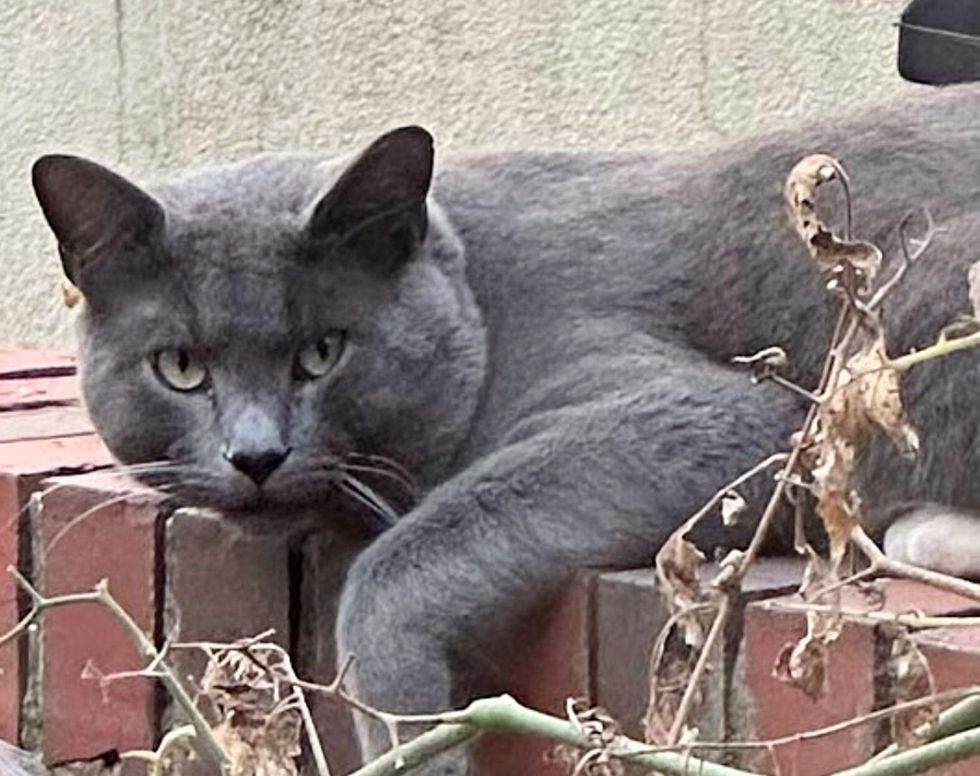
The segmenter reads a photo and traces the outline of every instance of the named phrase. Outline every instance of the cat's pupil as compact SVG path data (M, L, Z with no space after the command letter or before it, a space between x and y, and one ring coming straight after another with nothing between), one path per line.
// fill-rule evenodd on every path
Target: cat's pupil
M317 353L319 357L322 361L326 361L329 356L329 346L325 340L321 340L316 343L316 347Z
M183 350L179 350L177 354L177 363L178 369L182 372L186 372L190 364L190 359L188 353Z

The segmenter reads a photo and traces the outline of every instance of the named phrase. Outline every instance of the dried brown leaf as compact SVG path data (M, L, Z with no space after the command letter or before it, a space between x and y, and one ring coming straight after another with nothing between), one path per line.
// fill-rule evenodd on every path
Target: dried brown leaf
M807 615L807 634L796 643L786 643L775 660L772 674L778 681L789 684L800 689L813 701L818 701L826 695L828 684L829 645L839 637L841 630L841 619L838 615L821 612L809 611Z
M669 606L673 612L682 614L677 620L683 629L685 644L698 649L704 641L705 632L702 624L694 612L688 612L694 605L702 603L707 599L701 584L700 573L705 561L705 555L678 531L674 532L656 555L656 566L660 590L668 599Z
M721 515L723 524L727 527L731 527L735 525L746 510L747 505L744 499L737 491L729 490L723 496L721 502Z
M827 154L813 154L802 159L794 166L787 178L784 190L784 196L790 211L794 226L819 268L827 273L839 270L846 266L858 271L863 278L873 278L881 267L882 257L880 249L868 242L841 239L826 226L817 212L816 203L817 188L832 180L845 179L844 171L837 160Z
M848 360L847 369L854 378L845 390L854 394L857 404L865 414L868 421L876 425L884 431L903 454L914 455L918 450L919 444L918 435L907 420L901 400L899 372L889 367L889 361L883 340L879 338Z
M893 683L896 704L934 695L936 691L934 679L927 660L913 640L906 633L892 642L892 651L889 661L889 669L894 679ZM891 719L892 739L901 747L911 747L921 744L928 736L928 732L937 721L940 710L938 703L934 702L894 713Z
M219 719L213 733L231 759L230 776L294 776L298 775L297 759L301 751L302 718L288 688L284 689L276 677L277 663L283 658L263 652L261 661L253 652L231 650L211 657L201 683L202 691L216 709Z

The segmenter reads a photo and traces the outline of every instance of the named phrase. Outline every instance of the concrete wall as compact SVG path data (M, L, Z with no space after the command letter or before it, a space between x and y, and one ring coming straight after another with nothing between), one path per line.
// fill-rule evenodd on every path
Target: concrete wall
M714 142L764 128L805 122L807 117L879 100L906 89L895 73L895 21L906 0L410 0L3 0L0 4L0 256L0 341L69 342L68 315L60 303L60 272L52 242L33 203L28 180L29 163L42 151L84 153L141 178L195 163L237 157L263 149L347 147L399 122L419 122L433 130L442 148L577 146L632 147Z

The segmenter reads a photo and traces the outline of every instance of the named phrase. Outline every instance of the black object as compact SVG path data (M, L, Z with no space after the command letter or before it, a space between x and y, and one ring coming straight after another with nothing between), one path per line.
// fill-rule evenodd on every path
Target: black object
M980 80L980 0L912 0L901 17L898 53L898 69L901 76L909 81L927 84L948 84Z

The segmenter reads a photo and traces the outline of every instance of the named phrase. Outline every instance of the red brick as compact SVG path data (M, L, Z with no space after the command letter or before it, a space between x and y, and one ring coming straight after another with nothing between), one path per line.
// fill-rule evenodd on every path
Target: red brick
M649 699L649 667L653 644L671 614L658 588L655 570L650 568L603 574L599 580L596 595L596 639L594 660L597 703L610 712L628 735L642 739L644 734L643 722ZM743 595L746 600L788 592L798 587L803 567L800 561L790 558L766 558L753 565L743 584ZM713 674L707 684L704 698L691 721L705 740L721 740L726 728L726 678L723 673L724 660L720 649ZM716 567L710 565L705 572L706 583L716 572Z
M56 405L66 405L75 403L79 400L80 390L78 377L74 375L63 376L7 379L0 379L0 411L8 411L20 409L28 409Z
M975 611L977 607L976 601L932 586L905 579L881 579L876 584L884 593L884 601L882 609L891 613L918 612L928 615L950 615Z
M338 660L334 636L338 603L348 568L363 545L360 541L343 533L324 530L310 537L304 542L302 554L302 582L298 599L299 628L293 650L297 670L301 675L322 683L329 683L336 675ZM337 774L351 773L361 763L355 735L352 714L348 708L321 696L311 696L309 702L331 772Z
M0 379L22 377L64 374L70 374L76 371L77 359L75 355L64 351L6 346L0 346Z
M0 633L5 633L18 621L17 589L7 571L7 567L20 567L19 525L17 517L21 504L17 479L0 475ZM18 741L22 674L21 653L22 643L18 640L0 647L0 740Z
M0 444L0 471L13 475L32 475L48 473L68 474L89 472L94 470L111 466L114 461L102 442L95 434L45 439L12 441Z
M851 623L844 624L840 637L829 649L828 692L822 699L813 702L800 690L779 681L773 676L773 665L785 644L794 643L805 634L805 621L802 613L782 611L766 602L749 604L745 613L743 638L735 682L743 691L732 695L733 700L741 700L745 707L732 711L739 717L739 736L767 739L791 735L836 723L871 711L874 705L875 638L873 628ZM763 771L806 776L827 773L865 761L873 749L873 732L868 725L848 729L816 740L790 743L769 752L756 753L747 764ZM778 768L771 760L776 757Z
M92 435L94 430L85 410L78 406L53 406L28 410L0 413L0 444L45 439L86 435Z
M154 634L157 496L113 475L98 474L47 481L48 490L35 526L35 580L46 596L89 590L101 579L107 578L110 591L148 635ZM40 717L45 762L51 763L89 759L108 751L151 746L155 733L153 682L144 678L124 679L109 685L107 703L97 682L80 677L89 662L103 673L138 670L144 665L126 631L98 604L76 604L47 612L43 625L42 682L40 689ZM79 522L79 517L90 510L94 510Z
M980 628L953 628L924 631L914 637L928 662L938 691L976 685L980 669ZM980 755L961 762L933 769L927 772L930 776L973 776L980 771Z
M0 442L0 632L5 631L16 621L18 612L16 583L6 571L8 566L14 566L30 576L31 558L21 556L29 541L21 538L21 532L27 529L25 509L30 494L38 489L44 476L57 472L83 471L110 463L109 455L97 438L91 435L64 439L55 438ZM0 647L0 738L16 740L19 727L20 696L24 680L23 670L26 659L26 644L23 638ZM0 438L9 433L12 427L19 433L25 430L21 420L24 415L36 422L38 413L47 414L53 410L40 410L33 412L0 413ZM55 420L67 411L81 412L74 408L56 408L54 416L41 421L35 428L43 434L47 430L54 431ZM82 423L76 418L72 422Z
M510 650L499 649L500 662L491 667L491 673L504 682L503 687L523 703L539 710L564 717L566 699L581 698L592 704L591 650L594 596L596 575L583 573L559 596L539 609L513 631ZM534 774L538 776L567 776L568 766L554 758L556 746L553 742L532 736L494 735L482 738L478 743L476 755L481 774L489 776L512 776L516 774Z

